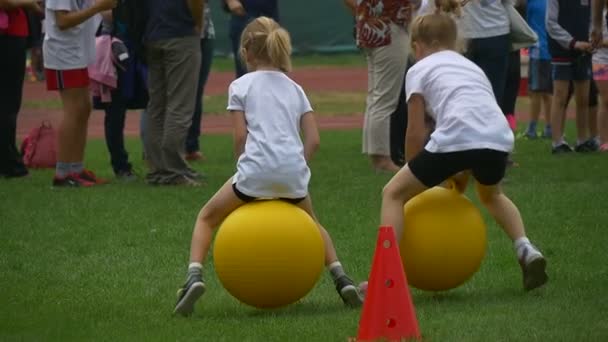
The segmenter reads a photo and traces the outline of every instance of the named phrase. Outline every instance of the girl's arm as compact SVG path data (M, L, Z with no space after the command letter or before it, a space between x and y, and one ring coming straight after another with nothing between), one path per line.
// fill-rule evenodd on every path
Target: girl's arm
M234 151L235 159L238 159L244 151L247 135L248 134L247 129L245 114L243 111L231 111L233 118L233 123L234 131L233 135L234 143Z
M405 149L406 153L405 158L407 162L412 159L423 150L427 134L427 128L425 122L425 107L424 98L419 94L412 94L408 102L408 125L406 133L406 144Z
M307 162L311 160L313 155L318 149L320 145L320 138L318 129L316 121L312 112L308 112L302 115L300 122L301 129L303 133L304 147L304 155Z
M117 0L97 0L92 6L82 10L77 11L73 11L59 10L54 11L55 16L57 25L60 30L66 30L82 23L97 14L104 11L113 9L117 4Z
M591 47L590 43L575 40L569 32L559 25L558 20L559 10L560 12L558 0L548 0L547 5L546 18L545 22L548 35L558 43L565 49L570 50L574 50L589 51Z
M0 0L0 9L5 9L24 8L28 8L36 10L40 10L40 8L38 4L39 0Z

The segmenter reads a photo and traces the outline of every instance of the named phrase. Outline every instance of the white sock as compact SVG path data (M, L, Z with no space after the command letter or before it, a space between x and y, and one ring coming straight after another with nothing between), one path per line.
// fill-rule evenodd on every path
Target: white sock
M531 244L528 238L524 236L514 241L514 247L517 253L518 258L521 258L525 247Z
M191 262L188 267L188 270L195 268L195 269L202 270L202 264L198 262Z
M335 280L340 277L344 275L345 275L345 273L341 264L339 261L335 261L327 266L327 268L329 271L333 279Z
M552 143L552 147L557 147L563 144L567 144L567 143L563 137L559 140L560 141L554 142Z

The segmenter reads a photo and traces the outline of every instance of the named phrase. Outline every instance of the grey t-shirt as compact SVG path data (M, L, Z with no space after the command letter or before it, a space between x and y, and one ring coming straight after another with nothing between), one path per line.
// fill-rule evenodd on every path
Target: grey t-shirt
M485 38L499 36L509 34L510 30L510 23L507 11L504 4L512 4L512 0L472 0L464 6L462 16L458 21L459 29L461 33L461 37L466 39Z
M148 15L145 36L145 41L156 41L175 38L180 38L190 36L196 36L194 20L187 4L187 0L148 0Z

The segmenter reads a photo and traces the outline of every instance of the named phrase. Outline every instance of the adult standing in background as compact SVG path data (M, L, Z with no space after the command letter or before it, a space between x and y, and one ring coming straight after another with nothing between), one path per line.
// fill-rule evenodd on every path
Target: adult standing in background
M232 50L234 58L236 78L243 76L247 71L240 58L240 42L242 32L249 22L258 17L265 16L273 19L279 23L279 17L278 0L224 0L224 9L228 11L231 15L229 23L229 35L231 42Z
M368 67L368 91L363 132L362 152L370 157L373 168L377 171L397 172L400 168L391 160L390 134L391 115L397 107L401 90L410 49L407 28L410 22L414 8L421 0L344 0L347 6L355 11L356 23L356 36L357 46L365 51Z
M146 156L150 169L146 179L150 184L167 185L201 185L197 180L199 175L191 169L184 157L184 149L187 133L192 121L201 59L200 48L200 38L205 0L148 0L147 5L147 22L144 36L148 69L148 78L149 100L146 118L146 132L144 142Z
M498 104L502 106L507 78L509 58L511 50L510 37L510 22L507 11L503 3L512 3L512 0L469 0L463 8L462 16L458 21L461 38L468 40L465 55L482 69L490 81Z
M204 155L200 152L200 146L199 141L201 130L201 122L203 111L203 98L204 90L210 71L213 59L215 36L215 31L211 15L210 6L205 6L203 17L203 27L200 40L201 62L197 89L195 99L195 107L192 119L192 123L189 129L185 144L186 154L186 160L196 161L205 159Z
M26 176L28 172L22 161L21 155L16 146L16 136L17 116L20 111L26 63L26 44L29 33L26 9L32 9L41 14L42 10L38 5L36 0L0 0L0 12L3 16L8 26L0 30L0 151L0 177L9 177L9 178Z

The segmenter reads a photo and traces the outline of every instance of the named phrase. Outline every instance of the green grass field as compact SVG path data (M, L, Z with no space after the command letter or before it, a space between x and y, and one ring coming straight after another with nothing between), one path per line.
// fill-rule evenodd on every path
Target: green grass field
M208 186L202 188L152 187L139 182L127 184L116 183L92 189L51 189L52 171L36 171L27 179L0 182L0 341L346 341L347 337L356 335L360 311L345 309L339 300L327 273L310 294L297 304L276 311L260 311L240 304L220 286L210 262L205 269L208 291L199 304L193 317L187 319L171 317L177 289L184 279L192 226L199 208L234 171L230 135L209 135L202 140L209 161L193 166L209 176ZM608 270L606 264L608 181L608 159L606 154L551 156L547 141L518 140L515 158L522 166L509 170L506 191L521 208L531 239L547 254L550 281L546 287L532 293L524 293L521 286L521 275L510 242L494 223L488 220L488 253L478 273L462 287L439 295L411 290L421 330L427 341L606 341L608 337ZM359 281L367 278L376 241L381 189L390 176L373 174L360 152L360 131L323 132L321 149L312 164L313 175L311 191L319 218L332 234L346 270ZM88 166L103 176L112 178L104 141L94 140L88 146ZM129 149L137 168L143 173L139 141L129 139Z

